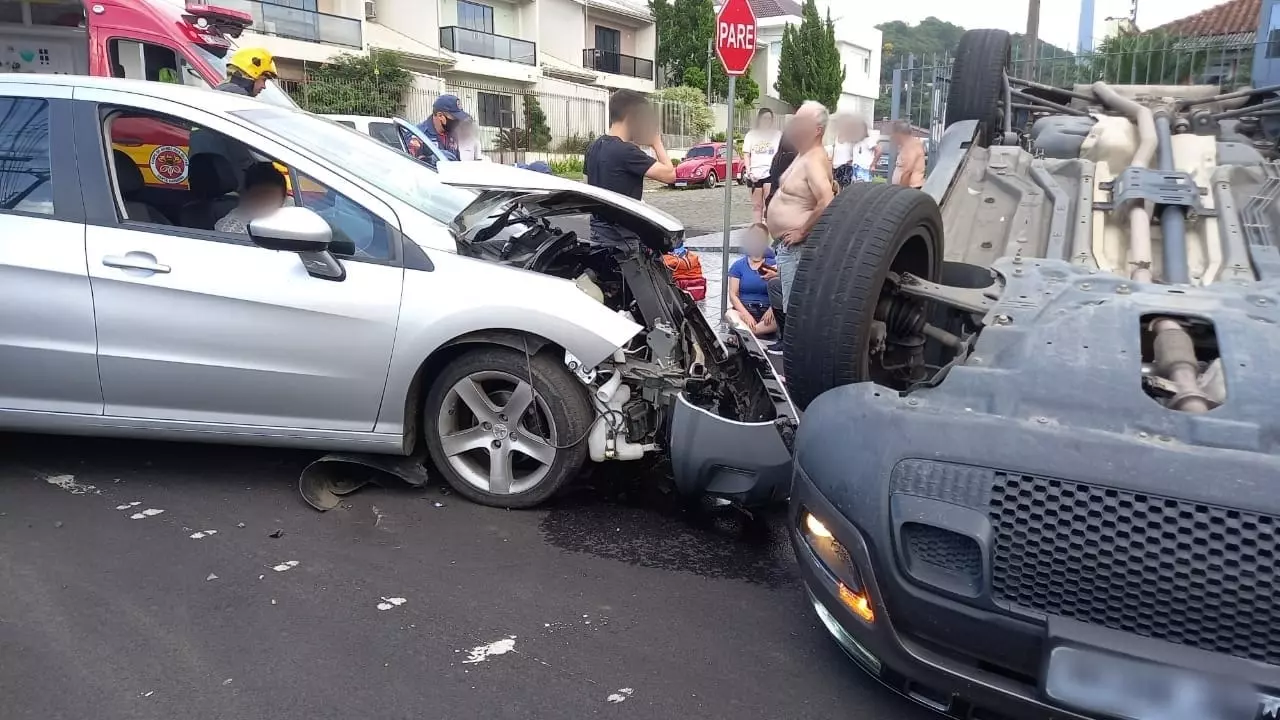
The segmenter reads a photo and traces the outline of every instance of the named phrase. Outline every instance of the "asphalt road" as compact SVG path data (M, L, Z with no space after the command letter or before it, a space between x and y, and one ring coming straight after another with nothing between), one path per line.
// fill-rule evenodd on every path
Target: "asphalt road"
M547 510L510 512L476 506L439 488L367 487L324 515L302 504L294 480L315 454L254 449L3 435L0 446L0 700L5 720L328 718L669 718L921 720L931 717L865 679L830 641L808 608L793 574L793 557L774 519L688 512L656 491L647 477L588 477Z

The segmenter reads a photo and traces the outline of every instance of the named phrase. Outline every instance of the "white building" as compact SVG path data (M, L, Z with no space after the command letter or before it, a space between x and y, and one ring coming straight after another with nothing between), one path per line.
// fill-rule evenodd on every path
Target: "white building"
M429 98L444 91L455 93L492 137L502 128L521 125L523 97L539 95L555 137L603 131L604 108L609 92L622 87L651 93L655 88L656 29L645 0L197 0L209 4L244 10L252 15L255 21L239 42L266 46L276 57L283 78L300 80L306 63L324 62L341 53L361 54L371 49L393 50L402 54L408 67L419 74L420 101L405 110L416 120L429 112ZM547 96L581 100L549 108Z
M846 72L846 76L838 110L858 113L871 119L880 88L879 83L883 40L881 31L856 20L852 3L835 0L817 0L819 12L825 20L828 5L834 22L836 41ZM750 72L765 94L777 98L774 86L777 80L784 28L789 24L799 27L801 20L801 3L796 0L749 0L757 18L758 30L757 37L758 49Z

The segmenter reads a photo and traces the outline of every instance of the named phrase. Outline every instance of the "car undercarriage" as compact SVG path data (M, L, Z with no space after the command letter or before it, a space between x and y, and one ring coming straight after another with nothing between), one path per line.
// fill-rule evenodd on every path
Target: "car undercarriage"
M1274 88L1218 94L1217 89L1088 85L1061 90L1009 77L1009 33L971 30L961 43L951 81L947 126L923 192L885 185L853 186L829 208L801 262L788 318L786 379L806 418L798 433L789 525L805 582L819 617L856 663L898 692L953 718L1255 718L1280 708L1280 660L1272 599L1280 584L1274 530L1280 527L1280 418L1270 357L1280 345L1276 234L1280 175L1269 104ZM1141 699L1122 690L1139 683L1151 691Z

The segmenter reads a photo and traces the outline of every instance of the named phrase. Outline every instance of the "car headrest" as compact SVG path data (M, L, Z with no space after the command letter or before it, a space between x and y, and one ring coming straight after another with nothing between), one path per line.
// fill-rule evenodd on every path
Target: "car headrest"
M113 160L115 165L117 182L122 195L126 197L144 188L145 181L141 171L130 157L119 149L113 151Z
M238 190L239 179L228 159L224 155L213 153L197 153L190 157L188 179L190 190L198 196L209 198L221 196Z

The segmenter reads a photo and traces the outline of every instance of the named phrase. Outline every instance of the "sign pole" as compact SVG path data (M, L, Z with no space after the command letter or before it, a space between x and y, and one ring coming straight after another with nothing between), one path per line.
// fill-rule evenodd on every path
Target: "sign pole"
M730 257L731 217L732 193L735 180L733 164L735 142L734 133L734 124L736 75L728 75L727 120L725 138L725 156L726 160L725 179L724 224L722 245L720 318L724 319L728 308L728 272Z

